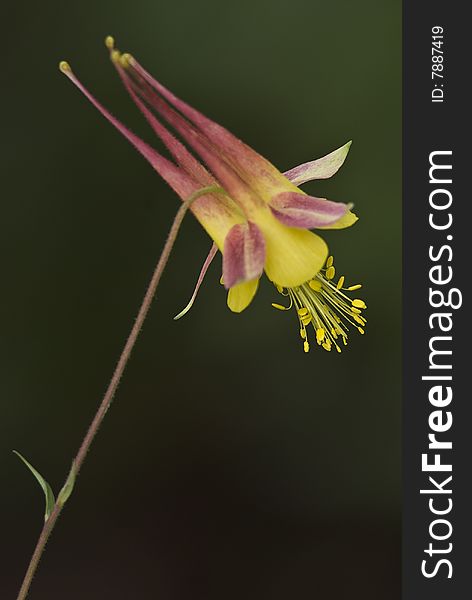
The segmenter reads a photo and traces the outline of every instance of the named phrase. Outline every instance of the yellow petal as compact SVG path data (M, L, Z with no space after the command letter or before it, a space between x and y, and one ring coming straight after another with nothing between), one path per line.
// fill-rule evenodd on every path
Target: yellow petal
M256 221L263 233L266 241L266 256L265 271L270 280L283 287L295 287L312 279L324 264L328 255L328 248L323 239L308 230L289 227L281 223L269 213L259 214Z
M238 284L228 290L227 303L230 310L236 313L242 312L251 302L258 288L259 279L258 278Z
M358 219L356 215L350 211L345 214L333 224L326 226L320 226L316 229L341 229L349 227L353 225Z

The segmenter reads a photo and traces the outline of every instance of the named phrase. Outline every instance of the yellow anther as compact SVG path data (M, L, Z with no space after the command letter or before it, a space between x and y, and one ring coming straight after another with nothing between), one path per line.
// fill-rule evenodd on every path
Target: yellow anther
M300 329L300 335L302 339L306 339L306 330L304 329Z
M71 68L68 62L66 61L61 61L59 64L59 68L63 73L67 73L71 72Z
M333 279L333 278L335 275L335 267L333 266L331 266L327 269L326 274L326 278L329 280Z
M306 326L310 324L312 320L312 316L310 315L306 315L302 317L301 316L301 321L304 326Z
M352 301L352 305L357 308L364 309L368 308L367 307L365 303L360 299L355 299L353 300Z
M346 347L347 345L347 338L345 337L343 337L343 342Z
M334 261L334 257L332 256L333 255L329 256L326 262L326 267L328 268L332 266Z
M353 285L347 288L347 291L354 291L359 289L363 287L362 286L361 284L355 284L357 285Z
M358 330L360 334L364 334L365 332L363 328L359 327L358 326Z
M287 307L284 306L277 303L272 303L272 307L276 308L276 309L284 311L287 310Z
M308 341L305 340L304 345L304 351L305 353L309 352L309 345Z
M343 276L341 276L338 281L337 286L336 286L338 290L342 288L345 280L345 277Z
M318 328L316 331L316 338L318 342L319 343L320 343L324 340L325 334L325 330L322 328Z
M277 284L276 283L276 288L278 292L282 294L283 292L284 287L283 289L283 287Z
M222 277L221 275L219 282L221 285L224 285L223 275Z
M115 41L114 39L111 35L107 35L105 39L105 45L109 50L113 50L114 48Z
M361 310L355 307L352 307L351 310L351 312L357 314L361 314Z
M336 349L338 353L341 353L341 348L337 345L336 344Z
M325 350L330 351L331 349L331 344L328 342L326 342L322 344L322 346Z
M315 291L321 291L322 285L320 281L316 280L310 280L308 284L311 289Z
M302 317L308 314L308 309L305 307L303 307L298 309L298 314L301 318Z

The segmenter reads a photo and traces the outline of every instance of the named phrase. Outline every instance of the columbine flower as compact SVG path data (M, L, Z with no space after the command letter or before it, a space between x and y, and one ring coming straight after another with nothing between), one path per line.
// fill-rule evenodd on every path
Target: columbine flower
M357 220L349 205L307 195L298 186L310 180L329 178L341 167L349 150L350 142L325 157L303 164L283 174L264 158L229 132L178 98L156 80L129 54L123 54L114 48L114 39L107 36L106 41L113 63L126 89L154 131L167 148L175 161L170 161L131 132L99 103L74 75L68 63L62 61L60 68L102 114L127 138L184 201L201 188L216 186L224 191L223 195L215 191L198 198L191 206L191 210L213 240L213 245L203 266L191 302L177 317L182 316L190 308L211 261L219 249L223 256L222 283L228 291L227 304L232 311L241 312L250 304L257 290L259 279L264 271L279 291L290 299L290 306L273 305L284 310L294 306L297 310L305 352L310 348L306 328L309 323L314 325L316 341L328 351L333 346L340 350L337 340L347 341L347 324L357 326L362 334L365 320L359 313L366 306L358 299L351 301L344 292L360 287L343 288L344 277L333 285L334 268L326 243L309 229L341 229L351 225ZM162 124L158 117L167 122L187 145L201 158L206 167Z

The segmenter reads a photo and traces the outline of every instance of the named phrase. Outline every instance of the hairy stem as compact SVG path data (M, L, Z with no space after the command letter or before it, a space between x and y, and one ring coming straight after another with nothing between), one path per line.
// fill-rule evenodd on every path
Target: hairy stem
M182 204L175 217L162 252L156 266L134 323L129 334L103 398L73 461L72 468L75 476L79 473L86 456L104 418L112 401L142 327L150 308L165 267L167 263L181 224L186 212L193 201L202 196L209 193L225 193L219 186L208 186L197 191L191 195L189 199ZM48 540L66 501L61 493L57 497L53 510L44 525L28 567L18 595L16 600L24 600L27 596L34 576ZM70 476L67 477L63 489L69 484Z

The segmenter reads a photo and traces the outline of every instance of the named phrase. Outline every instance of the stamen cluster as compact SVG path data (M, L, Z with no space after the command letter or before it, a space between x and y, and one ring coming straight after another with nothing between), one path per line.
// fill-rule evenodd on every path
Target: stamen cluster
M289 307L275 303L271 306L280 310L290 310L293 306L296 310L300 327L300 335L303 341L304 351L308 353L310 346L308 338L307 327L311 324L314 328L316 343L327 351L336 348L337 352L341 352L341 342L346 347L348 340L348 332L351 326L356 328L360 334L364 334L366 319L362 314L362 310L368 308L363 300L356 298L352 299L344 292L353 292L361 288L361 283L344 288L345 276L340 276L336 284L333 282L336 272L334 265L334 258L330 256L321 270L313 279L296 288L284 288L277 286L278 292L290 299Z

